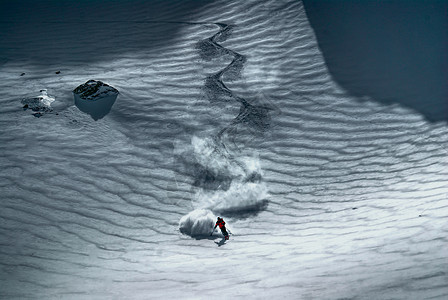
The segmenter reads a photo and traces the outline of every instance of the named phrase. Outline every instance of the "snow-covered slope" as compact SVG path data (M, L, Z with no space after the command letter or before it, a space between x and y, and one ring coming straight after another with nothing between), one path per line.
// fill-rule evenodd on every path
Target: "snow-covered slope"
M137 299L208 299L212 297L268 299L418 299L447 297L448 172L447 168L448 124L427 122L420 114L396 105L385 106L372 99L351 98L331 80L301 2L295 1L253 1L217 1L186 11L182 2L156 2L160 15L131 1L99 3L100 21L90 20L88 37L84 36L85 28L63 15L46 23L7 23L9 40L2 40L0 128L0 287L0 298ZM96 121L73 106L72 89L90 79L105 81L121 93L108 116ZM179 221L197 208L223 216L234 235L224 246L218 234L211 238L193 238L179 231ZM55 98L52 111L37 119L22 110L20 100L43 89ZM41 25L38 37L20 34ZM64 9L82 10L72 1ZM116 13L108 22L106 10ZM82 39L69 44L70 36ZM51 9L42 5L40 14ZM215 36L211 45L203 46Z

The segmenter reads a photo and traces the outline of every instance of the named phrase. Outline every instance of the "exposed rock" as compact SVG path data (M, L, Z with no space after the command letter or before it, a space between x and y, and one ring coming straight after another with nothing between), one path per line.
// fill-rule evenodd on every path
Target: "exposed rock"
M95 120L101 119L109 113L111 108L115 101L119 93L118 90L100 81L90 80L85 83L79 86L73 90L74 95L75 105L82 111L89 114Z
M42 90L40 90L41 93L42 94L36 97L27 98L23 98L21 101L24 110L30 109L35 112L38 112L33 114L34 116L39 117L43 115L43 113L50 112L54 109L51 108L51 103L55 101L55 98L53 97L48 96L46 88Z
M100 81L90 80L85 83L77 87L73 92L74 94L79 96L79 98L87 100L97 100L104 97L109 96L116 96L120 93L116 89Z

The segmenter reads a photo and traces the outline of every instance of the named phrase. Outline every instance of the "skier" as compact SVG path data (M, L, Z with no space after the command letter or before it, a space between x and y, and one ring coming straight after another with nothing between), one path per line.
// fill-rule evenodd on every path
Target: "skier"
M225 240L228 240L229 238L229 236L225 226L225 220L224 222L223 218L218 217L217 219L216 226L215 224L212 234L211 232L211 236L218 225L220 229L225 238Z

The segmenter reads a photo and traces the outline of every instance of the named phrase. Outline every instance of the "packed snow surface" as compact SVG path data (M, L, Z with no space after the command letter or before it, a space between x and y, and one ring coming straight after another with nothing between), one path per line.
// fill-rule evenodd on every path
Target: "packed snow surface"
M448 198L448 125L444 122L430 122L418 112L397 104L386 105L368 97L354 97L341 88L331 77L301 1L216 0L210 1L30 1L23 5L2 6L2 37L0 41L0 166L0 299L209 299L218 297L235 299L447 299ZM73 89L92 78L106 82L121 92L119 101L96 120L73 105ZM51 105L53 112L36 119L23 111L21 101L44 87L55 100ZM210 237L217 216L223 217L233 234L224 244L218 230Z

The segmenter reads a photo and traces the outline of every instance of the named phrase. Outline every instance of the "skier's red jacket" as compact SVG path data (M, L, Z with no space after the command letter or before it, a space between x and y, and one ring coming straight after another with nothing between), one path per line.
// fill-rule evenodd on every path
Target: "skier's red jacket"
M223 219L220 219L220 220L216 222L215 229L217 225L218 226L221 228L223 228L225 225L225 223Z

